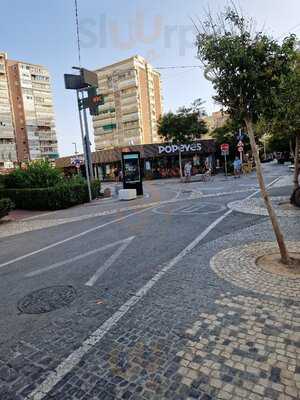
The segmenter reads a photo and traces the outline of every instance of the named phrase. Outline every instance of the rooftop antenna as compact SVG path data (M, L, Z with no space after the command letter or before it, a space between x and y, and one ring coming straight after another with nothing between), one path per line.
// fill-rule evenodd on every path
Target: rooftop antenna
M76 29L77 37L78 56L79 67L81 67L81 56L80 39L79 28L78 11L78 7L77 0L74 0L75 10Z

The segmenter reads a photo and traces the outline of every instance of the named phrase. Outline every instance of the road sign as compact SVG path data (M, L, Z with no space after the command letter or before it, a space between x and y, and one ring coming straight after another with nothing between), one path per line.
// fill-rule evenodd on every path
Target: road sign
M220 147L222 152L229 152L229 144L225 143L223 144L221 144Z
M240 147L244 147L244 144L241 140L239 141L237 146Z
M244 149L243 146L239 146L238 149L239 152L243 152Z
M226 156L229 155L229 151L223 151L221 152L222 156Z

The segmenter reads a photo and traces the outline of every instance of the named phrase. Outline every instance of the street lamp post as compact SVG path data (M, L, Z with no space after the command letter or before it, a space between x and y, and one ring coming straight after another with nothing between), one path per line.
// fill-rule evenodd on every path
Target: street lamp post
M88 189L89 199L91 202L92 197L90 181L93 176L92 162L91 155L86 108L89 108L91 115L98 115L97 107L101 104L103 104L103 96L97 95L98 79L97 73L88 70L80 67L72 67L72 68L80 71L80 75L64 74L65 88L68 89L76 90L80 125L83 146L86 176ZM86 131L84 134L84 131L81 110L83 110L84 123ZM88 93L88 97L84 97L84 93ZM75 152L77 152L77 148L75 145Z
M77 101L78 105L79 117L81 133L82 141L84 156L84 160L87 183L88 188L89 200L92 201L92 195L91 190L90 179L88 163L87 150L86 152L85 139L84 134L82 117L81 112L79 105L80 96L79 95L79 90L78 88L76 92L77 94Z
M77 143L76 142L72 142L73 146L74 144L75 150L75 155L79 154L78 153L77 148Z

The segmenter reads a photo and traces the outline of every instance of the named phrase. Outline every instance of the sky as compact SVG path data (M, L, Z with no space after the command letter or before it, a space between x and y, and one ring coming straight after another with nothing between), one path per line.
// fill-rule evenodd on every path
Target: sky
M175 66L196 66L200 64L196 57L196 49L194 45L195 36L192 20L203 20L209 4L212 13L222 10L229 2L224 0L157 0L78 0L81 50L81 65L88 69L96 69L138 54L147 59L154 67ZM71 67L78 64L78 57L74 5L74 0L1 0L0 51L7 51L9 59L20 60L43 65L49 69L52 81L59 152L61 156L74 154L74 141L81 151L81 142L75 93L64 88L63 73L72 73ZM200 68L185 68L161 69L164 111L175 110L180 106L190 104L195 98L202 98L205 102L205 107L208 114L220 108L212 101L213 91L210 83L206 81ZM237 3L245 15L253 17L259 29L263 28L276 38L281 38L293 31L300 36L300 0L239 0Z

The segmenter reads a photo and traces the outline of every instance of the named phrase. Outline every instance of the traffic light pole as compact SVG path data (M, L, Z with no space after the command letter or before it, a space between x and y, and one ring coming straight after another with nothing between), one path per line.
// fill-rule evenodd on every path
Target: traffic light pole
M85 107L83 110L84 123L85 129L85 140L86 144L87 162L90 174L90 179L93 179L94 176L93 171L92 159L91 154L90 147L89 130L88 126L87 113Z
M85 143L84 134L83 124L80 106L79 105L80 97L79 95L80 89L78 89L76 90L77 96L77 100L79 116L80 125L82 141L84 156L84 160L86 175L88 190L89 197L89 201L92 201L92 197L91 188L89 171L88 160Z

